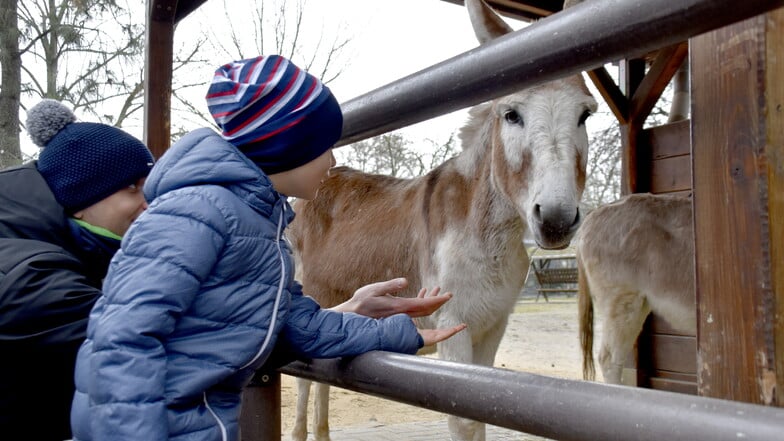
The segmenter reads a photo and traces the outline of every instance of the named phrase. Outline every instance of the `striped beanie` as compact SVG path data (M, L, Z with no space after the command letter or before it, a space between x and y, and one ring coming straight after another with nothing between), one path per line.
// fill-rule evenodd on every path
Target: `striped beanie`
M231 62L220 67L216 70L206 97L209 110L220 129L222 137L240 150L268 175L294 169L315 159L329 149L340 139L343 120L340 106L328 88L319 80L281 56L271 55Z
M71 214L88 207L133 184L149 174L154 162L152 154L142 142L119 128L101 123L77 122L71 110L57 100L45 99L28 110L26 125L30 137L34 143L43 149L39 155L36 166L59 203Z

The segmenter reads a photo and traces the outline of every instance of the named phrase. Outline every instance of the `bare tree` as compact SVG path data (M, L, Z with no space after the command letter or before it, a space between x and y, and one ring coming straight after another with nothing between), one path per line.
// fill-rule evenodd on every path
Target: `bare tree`
M618 124L611 115L607 114L604 118L595 118L593 120L612 121L600 130L591 133L590 146L588 160L586 185L581 204L591 209L618 199L620 195L620 148L621 144Z
M243 0L223 0L226 28L216 26L211 28L212 35L210 39L216 50L228 59L244 59L263 54L279 54L294 61L298 66L318 77L327 84L339 77L346 65L341 56L351 40L341 32L337 32L330 38L323 28L320 34L308 33L317 36L316 41L306 41L305 36L307 0L279 0L262 2ZM307 23L307 28L315 28L315 23ZM222 34L216 34L220 27Z
M250 0L223 0L221 8L206 8L211 11L218 9L220 13L204 16L205 9L201 8L187 20L208 21L209 26L202 26L206 31L191 51L181 50L175 63L175 80L182 83L173 85L173 111L177 117L172 123L172 136L175 140L196 126L214 126L214 121L208 112L201 93L194 98L194 90L205 91L210 78L203 74L188 82L184 78L188 77L187 73L215 67L216 60L223 61L251 58L263 54L279 54L294 61L297 65L328 83L340 76L347 64L343 54L351 39L344 37L345 33L337 32L330 38L323 28L321 33L314 33L312 29L318 29L318 24L310 22L306 12L307 0L279 0L262 2ZM190 40L193 36L189 33L186 39ZM310 29L308 33L302 32L305 28ZM199 57L209 57L208 61ZM184 71L178 76L178 70Z
M19 3L18 12L23 43L27 45L22 66L25 78L22 87L22 94L34 98L50 98L70 102L77 114L92 114L103 122L120 126L128 117L142 108L143 88L142 70L138 67L143 55L144 41L144 20L132 14L128 4L121 5L115 0L36 0ZM112 107L112 112L102 110Z
M397 177L409 178L423 175L433 168L456 154L454 134L442 145L430 139L431 148L424 151L413 149L409 140L399 133L391 133L382 135L363 141L357 142L337 150L336 154L340 158L338 162L369 173L382 174Z
M0 81L1 85L0 90L0 169L13 165L20 164L22 160L19 135L19 109L21 85L21 56L18 44L19 38L19 32L16 12L17 6L17 0L3 0L0 4L0 66L2 71Z

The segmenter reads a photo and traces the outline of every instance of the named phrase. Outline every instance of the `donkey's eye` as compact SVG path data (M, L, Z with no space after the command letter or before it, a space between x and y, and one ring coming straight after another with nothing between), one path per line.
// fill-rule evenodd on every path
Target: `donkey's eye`
M587 119L587 118L591 116L591 111L586 109L581 115L578 121L578 126L580 126L584 125Z
M516 111L512 110L508 110L504 113L504 117L507 122L511 124L521 124L521 126L523 122L521 117Z

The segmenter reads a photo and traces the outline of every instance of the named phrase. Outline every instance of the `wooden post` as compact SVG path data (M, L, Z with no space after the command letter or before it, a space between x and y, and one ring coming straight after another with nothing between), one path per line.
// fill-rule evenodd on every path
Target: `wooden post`
M241 441L280 441L281 437L281 374L274 370L259 370L255 375L250 384L243 389L242 402L242 409L240 419L240 434Z
M782 406L784 381L784 232L784 86L784 11L778 10L697 37L691 40L692 98L693 195L695 226L696 287L698 307L698 388L701 395L747 402Z
M622 150L621 158L622 162L621 191L623 195L647 191L649 184L646 180L644 170L647 170L648 164L641 164L646 152L641 152L638 145L638 137L644 121L634 115L628 114L625 122L620 123ZM640 59L622 60L620 64L620 76L619 81L622 92L631 100L645 75L645 61Z
M147 6L146 49L144 70L145 92L144 119L144 141L155 157L159 157L170 147L171 129L171 104L172 82L173 44L177 0L147 0Z

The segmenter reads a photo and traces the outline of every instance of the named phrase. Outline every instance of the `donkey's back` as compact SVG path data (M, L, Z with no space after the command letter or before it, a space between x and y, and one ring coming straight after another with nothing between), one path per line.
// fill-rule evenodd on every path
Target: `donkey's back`
M414 296L420 280L416 256L420 237L414 231L421 215L412 202L419 196L417 181L364 173L347 167L338 167L330 170L330 176L321 187L317 198L311 201L297 200L292 204L297 215L287 234L293 246L298 265L298 276L306 293L315 297L323 307L331 307L348 300L356 289L367 284L397 277L409 278L409 289L397 295Z
M620 384L623 364L642 328L647 315L653 311L680 332L694 333L696 328L694 280L692 211L690 199L685 197L645 194L634 194L595 210L585 218L576 239L580 285L579 289L580 331L583 353L583 371L586 379L592 379L594 374L592 347L593 343L593 307L594 303L603 324L602 340L598 357L605 382Z

